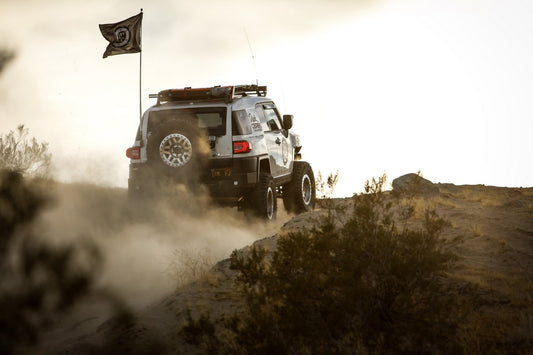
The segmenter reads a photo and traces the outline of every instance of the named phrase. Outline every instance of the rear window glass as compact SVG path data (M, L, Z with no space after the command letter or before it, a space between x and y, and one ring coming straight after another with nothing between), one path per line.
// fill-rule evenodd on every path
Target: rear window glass
M206 129L209 135L221 136L226 134L226 121L227 107L211 107L207 108L199 108L173 109L150 112L149 121L149 126L153 127L169 121L176 120L195 121L198 127L202 129Z
M252 129L245 110L238 110L232 112L232 135L248 135L252 133Z
M220 127L222 126L224 121L220 114L221 113L206 112L208 113L197 113L196 115L198 118L198 126L201 128L207 128Z

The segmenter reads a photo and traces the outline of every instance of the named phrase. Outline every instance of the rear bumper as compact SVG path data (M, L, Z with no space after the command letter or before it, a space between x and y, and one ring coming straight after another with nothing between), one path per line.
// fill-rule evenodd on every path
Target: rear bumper
M200 172L197 180L199 184L207 187L212 197L224 201L236 201L254 188L258 181L258 157L247 157L243 158L214 159L210 160L208 166ZM130 193L149 193L150 188L157 185L164 178L155 174L154 170L147 163L130 163L129 171L128 188ZM169 174L163 177L180 183L179 177Z
M225 198L240 197L251 189L257 184L258 178L258 160L255 156L251 158L229 159L222 159L212 160L209 167L206 171L206 174L202 177L201 182L206 185L209 189L212 197L221 197Z

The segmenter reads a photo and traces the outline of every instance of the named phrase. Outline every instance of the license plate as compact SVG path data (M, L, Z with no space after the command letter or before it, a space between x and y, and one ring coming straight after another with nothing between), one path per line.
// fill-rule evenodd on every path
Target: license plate
M221 168L217 169L211 169L212 176L213 178L220 177L230 177L231 175L231 168Z

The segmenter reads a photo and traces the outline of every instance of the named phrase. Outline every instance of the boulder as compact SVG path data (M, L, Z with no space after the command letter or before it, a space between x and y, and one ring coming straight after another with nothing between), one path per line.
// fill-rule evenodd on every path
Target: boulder
M393 180L392 184L393 192L398 193L406 193L426 195L434 195L439 193L438 187L430 181L417 174L411 173L399 177Z

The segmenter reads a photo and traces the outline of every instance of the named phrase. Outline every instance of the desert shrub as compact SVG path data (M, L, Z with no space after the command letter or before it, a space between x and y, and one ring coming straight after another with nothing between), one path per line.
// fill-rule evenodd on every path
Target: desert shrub
M344 207L337 204L333 197L334 192L339 179L339 174L338 170L328 174L327 178L324 178L320 170L318 173L315 185L316 187L317 203L319 207L326 210L327 214L324 218L330 219L334 218L340 214L344 213Z
M342 227L326 217L318 227L308 232L291 233L278 239L278 248L270 260L263 249L255 247L246 255L234 251L231 257L231 268L238 272L237 283L244 295L246 308L243 314L233 316L224 322L224 330L232 335L217 339L217 353L279 354L397 353L452 352L462 351L457 333L462 317L461 305L456 297L456 287L446 281L445 273L455 257L446 250L439 233L449 224L433 212L427 210L423 225L417 230L396 227L395 220L402 211L392 208L392 204L382 190L386 180L384 176L366 184L364 193L353 197L353 211ZM212 338L216 336L203 317L201 326L194 327L197 339L200 329L209 329Z
M0 74L4 70L8 63L12 61L15 57L15 52L11 50L0 48Z
M178 288L191 282L199 279L205 276L215 263L210 253L210 250L206 248L201 250L192 250L178 249L173 251L173 258L170 263L168 270L172 279L177 280L177 286Z
M49 189L48 182L26 179L19 173L0 169L0 280L0 354L11 354L18 346L35 344L38 340L39 332L54 316L58 312L66 310L86 294L92 284L95 268L100 264L99 252L90 244L75 246L53 246L46 243L36 232L32 223L51 198L45 191Z
M187 313L186 324L179 330L187 343L200 347L201 346L205 352L215 354L224 348L216 334L215 324L210 319L209 315L203 314L198 319L194 319L189 310Z
M38 142L35 137L29 138L28 136L29 130L22 125L19 125L16 130L0 136L0 169L4 169L21 172L25 175L33 177L46 177L49 173L51 162L51 155L48 151L48 143Z
M316 188L316 194L318 199L332 199L334 191L339 179L339 174L338 170L334 173L329 173L327 177L328 178L324 178L321 171L318 172L316 182L315 184Z

